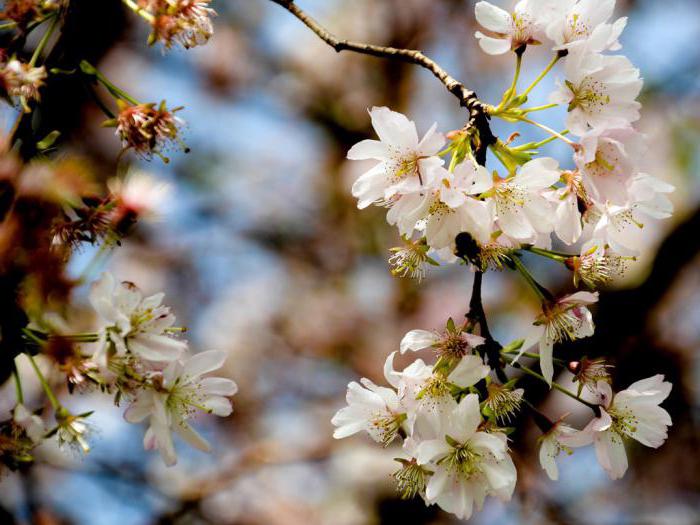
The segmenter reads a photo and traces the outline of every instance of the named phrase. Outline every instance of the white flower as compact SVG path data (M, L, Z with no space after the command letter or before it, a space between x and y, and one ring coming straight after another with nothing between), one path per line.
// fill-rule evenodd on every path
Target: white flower
M544 469L551 480L557 480L559 474L557 465L555 459L563 451L570 455L572 451L566 441L567 437L576 434L578 431L559 420L552 427L549 431L540 438L539 460L542 468Z
M579 256L567 260L566 264L573 273L573 277L574 285L578 287L580 281L590 288L596 288L602 285L608 285L616 278L623 275L626 269L626 261L632 259L632 257L625 257L614 252L611 248L601 244L597 240L593 239L583 245Z
M133 219L143 219L154 220L159 218L164 208L171 199L173 192L172 186L165 182L159 181L149 174L142 171L132 171L124 179L114 178L110 179L107 184L110 191L116 202L114 213L117 217L113 217L113 222L118 222L122 216L129 216Z
M419 140L414 122L410 121L402 114L392 111L385 107L374 107L370 112L373 126L380 140L365 140L353 146L347 154L347 158L353 160L378 160L378 164L358 178L352 189L353 196L358 197L358 207L362 209L374 203L387 202L396 195L419 190L426 184L433 168L442 165L443 161L435 156L445 143L444 137L435 131L435 125L427 132L423 139Z
M122 356L129 352L138 358L154 364L158 363L162 364L170 362L180 357L187 347L187 343L169 337L168 330L173 324L175 320L168 307L161 305L164 294L160 293L144 298L138 288L133 283L127 282L117 284L111 273L104 273L98 281L93 284L90 293L90 303L106 324L100 331L100 341L98 350L93 358L101 366L106 366L110 346L113 345L116 354Z
M562 173L562 179L566 185L562 187L545 194L555 207L554 216L554 231L558 238L567 245L571 245L578 241L582 234L583 229L582 222L582 215L580 209L580 203L588 203L588 197L581 177L578 172L567 171Z
M38 416L31 412L22 404L18 402L13 412L13 419L16 424L25 430L26 433L32 442L36 444L42 441L46 433L46 428L42 419Z
M641 172L631 180L629 186L630 204L620 206L612 204L597 205L589 209L585 217L588 227L592 229L591 238L603 245L609 245L616 253L626 256L633 256L639 253L639 248L645 244L644 229L644 224L647 218L662 219L670 217L673 211L673 206L667 195L675 190L673 186Z
M544 31L547 25L557 10L556 0L522 0L516 4L512 14L485 1L478 2L475 7L476 18L479 24L493 36L486 35L478 31L475 34L483 51L492 55L503 54L529 44L539 44L541 39L545 36Z
M636 101L643 85L639 72L625 56L607 56L593 53L571 52L567 57L565 66L566 80L550 97L552 102L560 104L568 104L567 127L574 133L581 136L591 128L620 127L636 121L640 118L640 103Z
M491 186L490 178L486 169L467 161L456 167L452 173L439 166L433 169L430 183L432 187L402 195L396 199L387 215L388 224L397 225L402 235L409 235L416 229L424 230L427 244L434 250L438 251L445 248L454 248L455 238L459 233L468 232L476 239L484 242L488 241L493 225L490 209L490 203L484 202L471 196L478 195Z
M405 335L400 344L400 351L403 355L406 351L417 351L432 347L442 355L453 357L461 357L466 355L472 351L475 347L482 345L485 341L483 337L462 331L461 329L455 327L453 323L448 323L446 330L441 333L434 331L421 330L419 329L410 331Z
M498 225L505 235L518 241L534 243L541 234L550 234L553 228L553 223L550 203L546 199L543 193L559 180L561 176L556 160L549 158L539 158L526 163L514 177L497 181L491 192L494 203L494 210Z
M607 50L615 51L622 48L618 40L627 23L627 17L620 18L612 24L608 23L614 12L616 0L560 0L561 14L552 18L547 27L547 35L555 44L554 50L571 49L578 46L584 46L591 52L601 52Z
M597 201L620 205L626 204L629 200L630 181L638 172L638 163L645 151L645 143L643 135L635 131L630 125L616 128L594 128L583 135L580 142L581 147L573 157L582 175L583 184L591 197Z
M522 348L521 353L536 343L539 347L540 370L547 381L551 386L554 371L553 364L553 347L555 343L575 340L593 335L594 331L592 315L587 306L598 301L598 293L578 292L577 293L563 297L555 302L543 305L543 312L534 323L535 327L526 340ZM514 360L520 358L520 353Z
M230 379L218 377L202 377L203 375L218 369L222 366L227 356L223 351L212 350L196 354L183 362L174 361L161 373L153 375L151 387L140 390L134 401L123 414L128 422L137 423L149 418L149 425L144 438L144 446L146 450L158 449L166 465L170 466L175 464L177 459L171 433L171 429L177 433L192 446L203 451L209 451L210 447L207 441L203 438L188 424L187 420L198 410L225 417L232 413L231 401L227 398L237 392L237 385Z
M348 385L346 399L348 406L341 409L334 415L331 421L336 428L333 435L337 439L341 439L365 430L373 440L387 447L397 436L407 416L395 389L378 386L368 379L362 378L359 384L353 381Z
M454 514L462 520L470 517L474 508L480 509L486 496L493 495L505 500L510 499L515 486L517 475L514 465L508 453L505 434L499 433L487 433L478 430L482 420L479 408L479 400L476 394L467 394L458 405L453 400L447 409L440 413L436 423L435 438L420 442L415 450L417 462L434 472L427 483L425 497L427 502L436 503L443 509Z
M673 384L664 381L664 375L657 375L634 383L627 389L614 395L608 382L598 381L597 393L600 404L600 417L594 418L578 435L568 439L572 446L582 446L593 441L598 460L612 480L621 478L627 470L628 463L623 438L627 436L651 448L659 448L667 439L667 427L673 424L667 411L659 406L668 396Z

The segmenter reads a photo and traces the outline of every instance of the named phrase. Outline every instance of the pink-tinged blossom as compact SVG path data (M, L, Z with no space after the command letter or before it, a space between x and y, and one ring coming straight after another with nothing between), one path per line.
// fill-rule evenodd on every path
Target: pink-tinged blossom
M177 458L172 437L173 431L195 448L208 452L210 448L208 442L189 425L188 420L199 410L225 418L232 413L232 407L229 398L237 392L237 386L232 380L220 377L202 377L222 367L227 355L220 351L212 350L196 354L182 362L178 361L173 362L161 373L156 373L152 376L150 386L139 390L134 400L123 415L129 423L138 423L148 419L149 426L144 437L144 449L149 450L157 449L167 466L175 465Z
M547 36L553 41L555 50L569 50L582 47L591 52L601 52L607 50L616 51L622 48L618 40L627 23L627 17L619 18L614 23L609 23L615 8L616 0L559 0L560 14L552 18L546 29Z
M512 14L486 1L481 1L476 4L475 11L477 21L488 33L487 35L478 30L475 34L483 51L491 55L500 55L519 48L525 45L540 44L545 36L545 30L548 24L557 13L558 8L555 0L522 0L515 5Z
M582 136L580 142L581 147L573 157L581 173L583 184L591 198L599 202L623 205L630 201L630 182L638 173L638 163L645 151L646 147L644 137L629 125L616 128L596 128L589 131Z
M572 52L567 56L565 66L565 80L550 97L551 102L568 105L567 128L580 137L593 128L624 127L640 118L640 103L636 100L640 93L643 85L639 72L625 56L608 56L594 53Z
M596 394L600 408L600 416L595 418L581 431L567 439L570 446L583 446L593 442L598 460L611 479L619 479L625 474L628 464L623 437L631 438L648 447L659 448L667 438L667 428L673 424L667 411L659 406L668 396L673 384L664 381L664 375L657 375L652 377L635 382L626 389L615 394L607 381L598 381Z
M487 193L493 201L494 217L503 234L518 242L536 243L540 235L549 235L553 228L552 206L545 196L545 191L560 180L561 174L556 160L549 158L540 158L531 161L522 166L516 175L510 178L497 180L492 189Z
M358 200L358 207L362 209L376 203L391 203L391 198L422 189L431 179L433 168L443 165L443 160L436 156L445 142L445 138L435 130L437 125L433 125L423 138L419 140L415 124L404 115L390 110L385 107L375 107L369 112L373 126L380 140L364 140L352 147L346 157L351 160L374 160L378 162L375 166L357 179L352 188L352 193Z

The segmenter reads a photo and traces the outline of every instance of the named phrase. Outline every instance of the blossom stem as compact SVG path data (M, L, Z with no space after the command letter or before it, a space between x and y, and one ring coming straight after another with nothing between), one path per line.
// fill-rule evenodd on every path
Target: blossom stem
M541 141L534 143L529 143L519 146L511 148L515 151L533 150L539 148L556 140L560 137L553 135ZM571 132L567 129L559 133L560 135L564 136Z
M577 146L574 142L567 138L562 134L540 123L527 118L523 116L515 116L516 119L526 123L530 124L539 128L545 131L554 137L559 139L563 141L573 147Z
M542 301L553 301L554 299L552 294L545 288L536 281L527 268L522 262L518 256L513 256L511 259L515 267L521 274L525 280Z
M505 93L501 102L495 111L497 112L501 110L513 99L517 92L517 83L519 79L521 71L522 61L522 57L523 53L516 53L516 64L514 76L511 85Z
M564 387L553 381L550 386L556 390L587 406L597 414L599 410L598 405L586 401ZM513 367L519 369L525 373L542 381L549 384L545 377L533 370L517 362L510 365Z
M550 62L540 74L521 95L526 96L542 81L553 68L562 57L561 53L557 53Z
M33 67L35 66L44 49L48 43L58 24L59 20L58 12L52 15L52 19L51 23L49 27L42 37L35 50L28 64Z
M62 407L49 385L46 379L39 368L31 354L25 353L31 364L41 384L43 389L53 408L56 412L60 411Z
M525 352L521 353L517 350L513 351L503 349L505 350L501 350L501 353L507 356L518 355L529 358L535 359L539 359L539 354L529 352ZM558 358L553 358L553 362L559 365L564 366L567 364L566 361Z
M562 255L558 253L543 249L542 249L533 246L526 249L530 252L559 262L563 262L572 257L573 256L567 255Z
M24 400L21 378L15 361L13 359L13 368L12 372L15 385L16 398L18 403L23 404Z
M3 30L12 28L16 26L17 25L16 22L12 21L9 21L2 24L0 24L0 30Z
M551 103L551 104L542 105L529 108L523 108L522 111L526 112L524 113L529 113L541 111L553 108L558 106L559 104L555 103Z
M115 98L123 99L133 105L140 105L139 101L115 85L95 67L84 59L80 64L80 68L85 74L94 76Z
M155 23L155 16L136 3L132 0L123 0L123 3L128 7L135 13L140 16L151 24Z

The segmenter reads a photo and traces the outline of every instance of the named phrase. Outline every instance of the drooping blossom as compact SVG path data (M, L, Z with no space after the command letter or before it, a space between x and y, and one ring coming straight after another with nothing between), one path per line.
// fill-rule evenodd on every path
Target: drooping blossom
M591 313L587 307L598 301L598 293L578 292L574 294L565 296L553 302L544 302L543 310L534 323L534 327L523 346L521 353L534 344L538 345L539 350L540 370L547 381L550 385L554 374L553 362L553 347L555 343L570 341L591 336L595 332Z
M453 399L446 409L438 414L433 439L422 440L416 447L416 457L418 464L426 466L433 473L428 480L425 492L426 501L454 514L461 519L468 519L475 508L480 510L487 496L495 496L502 500L509 500L514 490L517 474L509 454L505 435L499 432L489 433L478 430L482 422L478 395L468 394L457 404Z
M157 449L167 466L175 465L177 458L172 437L173 431L195 448L207 452L211 449L209 443L192 428L188 422L196 412L204 412L223 417L229 416L233 410L229 398L237 392L237 386L232 380L220 377L203 377L204 375L219 369L224 363L226 356L224 352L213 350L196 354L183 361L172 361L164 371L153 374L150 380L150 386L139 390L134 400L124 414L125 419L132 423L139 423L148 418L149 426L144 437L144 449L149 450Z
M628 464L623 437L631 438L648 447L659 448L667 439L667 428L673 424L667 411L659 406L668 396L673 385L665 381L662 374L635 382L625 390L614 394L608 381L600 381L597 386L597 395L600 408L600 416L593 419L582 431L569 438L569 443L573 446L582 446L593 442L598 460L611 479L619 479L625 474Z
M561 419L552 425L551 429L540 438L539 459L541 467L544 469L550 479L555 481L558 480L559 474L556 458L563 452L570 454L573 452L570 445L567 445L567 440L570 436L575 435L578 431L565 423Z
M217 14L210 6L211 0L139 0L139 4L151 15L150 19L152 28L152 32L149 38L149 44L160 42L168 49L178 43L187 49L207 43L213 34L213 25L211 19Z
M383 107L374 107L369 111L373 126L380 140L364 140L352 147L346 156L351 160L374 160L378 162L375 166L357 179L352 188L352 193L358 200L358 207L361 209L375 203L390 203L395 196L419 190L431 180L433 168L443 165L443 160L436 156L445 142L444 136L436 132L436 124L419 140L415 124L403 115Z
M104 125L116 127L116 133L120 138L125 149L132 149L138 154L146 158L156 155L167 161L162 152L167 149L170 145L175 144L185 151L189 151L180 138L180 130L184 122L176 114L182 107L169 109L163 100L158 106L154 103L131 105L118 99L119 113L116 119L107 121Z
M30 109L28 101L40 101L40 90L48 76L44 66L35 67L28 63L24 63L16 59L12 59L4 65L0 71L0 82L5 92L9 98L18 99L24 111L29 113Z
M634 257L627 257L617 254L609 247L593 239L582 246L579 256L571 257L564 262L573 273L573 284L578 287L582 283L592 289L611 284L617 278L622 276L626 269L626 263Z
M103 321L103 326L100 331L100 339L93 360L101 366L106 367L112 352L118 356L132 355L152 367L163 367L179 358L187 348L186 342L172 338L169 330L175 322L175 316L170 312L170 308L161 304L165 294L159 293L144 298L139 288L131 282L117 283L113 276L106 272L93 285L90 292L90 302Z

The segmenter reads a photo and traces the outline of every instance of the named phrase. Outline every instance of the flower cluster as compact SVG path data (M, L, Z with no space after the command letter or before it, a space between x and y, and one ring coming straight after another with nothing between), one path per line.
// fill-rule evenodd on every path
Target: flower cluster
M419 359L402 372L394 371L392 353L384 369L389 388L378 386L366 379L348 386L347 405L333 418L338 438L364 430L385 447L400 435L406 455L395 477L402 495L421 497L464 519L489 496L510 499L517 475L508 451L507 429L500 427L526 404L543 433L540 456L542 465L552 479L557 478L556 455L594 442L600 463L614 479L623 475L627 465L622 439L627 436L653 448L662 445L671 420L660 405L672 388L660 375L637 383L614 395L606 359L583 359L568 366L580 388L575 394L555 382L555 367L565 364L553 356L556 345L592 336L595 330L591 308L598 300L597 288L611 283L640 252L645 222L670 217L673 208L667 196L674 188L640 170L640 160L646 149L645 138L632 127L640 117L641 75L625 56L608 54L621 49L619 39L627 19L612 20L615 0L521 0L510 13L482 0L476 4L476 17L483 30L475 34L483 51L495 55L513 52L516 62L514 79L497 105L480 104L487 118L527 124L548 134L544 140L517 145L518 132L505 141L491 136L473 119L462 129L442 135L434 124L423 136L406 116L379 106L369 112L378 140L364 140L349 149L349 160L375 162L351 187L361 210L373 204L387 208L387 222L397 228L404 245L394 249L389 261L394 275L423 277L426 265L462 261L476 273L475 292L463 327L449 321L445 332L411 331L401 343L401 352L432 347L440 357L432 367ZM480 293L482 272L506 269L517 271L541 301L541 309L525 339L502 349L489 333ZM596 416L584 430L575 430L561 420L553 422L526 401L526 392L504 373L508 366L557 388L594 410ZM574 286L589 288L557 297L535 280L524 263L525 252L555 261L572 272ZM518 85L524 55L530 45L550 45L554 58L524 91ZM529 95L559 62L563 62L563 78L544 106L528 107ZM535 120L537 113L563 105L568 111L561 133ZM558 139L571 148L565 165L540 153L541 148ZM482 163L488 147L501 167L487 169ZM539 359L539 373L518 362L524 357ZM580 397L584 388L597 399L593 404ZM569 247L566 253L552 249L555 243Z
M135 284L128 282L117 283L111 274L106 273L91 287L90 302L102 322L97 333L74 334L50 333L32 329L27 331L28 336L47 347L47 352L58 364L68 383L71 393L76 387L82 392L96 389L113 394L116 405L126 400L129 404L123 417L134 424L148 419L149 425L144 438L144 446L147 450L158 449L166 465L174 465L177 459L172 436L173 431L198 450L210 451L209 443L190 426L188 421L199 412L225 417L231 414L232 408L229 398L237 392L237 385L229 378L205 376L223 366L226 356L224 352L213 350L190 355L187 342L176 336L184 330L174 326L175 318L168 307L162 304L163 293L145 297ZM28 411L21 401L14 409L13 427L18 435L26 436L25 449L27 457L32 447L56 433L60 445L65 445L84 453L90 451L89 436L92 427L87 420L91 413L73 414L58 402L35 363L35 369L46 389L55 411L56 427L48 432L42 418ZM61 342L74 344L58 355L55 349Z

